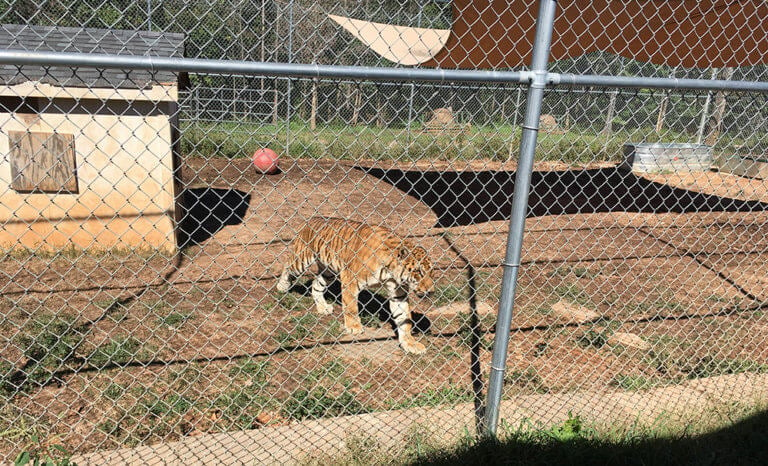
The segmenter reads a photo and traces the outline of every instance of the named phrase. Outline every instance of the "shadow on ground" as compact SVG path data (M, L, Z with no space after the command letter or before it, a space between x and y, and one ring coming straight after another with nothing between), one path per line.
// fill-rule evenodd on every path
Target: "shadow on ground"
M183 248L201 243L210 238L225 226L242 224L251 199L251 194L234 189L208 188L189 188L182 191L183 216L179 224L177 237L179 247Z
M485 441L447 453L437 453L424 457L414 464L433 465L494 465L498 464L511 465L710 465L768 465L768 412L762 412L728 427L704 435L673 438L648 438L644 436L635 436L612 442L590 439L588 434L580 434L566 440L547 433L534 435L524 434L513 436L510 440L499 442Z
M389 310L389 300L385 296L363 289L358 296L358 312L362 319L371 318L390 325L393 331L396 331L396 326ZM338 305L341 305L341 285L339 279L334 279L329 285L325 292L325 299ZM412 311L412 319L414 323L414 331L422 333L429 333L431 326L431 322L427 316L418 312ZM312 280L309 280L304 283L297 283L288 291L304 296L311 296L311 286ZM339 319L342 315L339 313Z
M648 180L615 168L533 172L528 217L551 215L617 212L659 213L722 212L748 212L768 210L768 203L727 198L673 187ZM359 166L355 168L388 183L429 206L438 217L437 227L463 226L497 220L508 220L511 213L515 171L429 171L370 168Z

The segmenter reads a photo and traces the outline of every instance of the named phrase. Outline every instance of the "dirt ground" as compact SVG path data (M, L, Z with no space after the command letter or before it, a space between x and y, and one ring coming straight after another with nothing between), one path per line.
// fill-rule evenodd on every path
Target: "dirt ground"
M472 401L474 383L486 381L504 258L514 165L479 161L464 165L425 163L391 166L377 162L297 161L284 164L282 174L267 176L256 173L249 160L187 159L182 167L188 218L182 225L183 251L174 256L147 252L113 251L109 253L9 254L0 265L6 283L2 288L2 363L8 401L0 416L0 430L18 424L37 426L73 452L154 443L197 434L289 424L298 418ZM606 164L583 167L547 163L536 166L509 352L505 397L584 390L640 390L694 378L768 369L768 260L768 182L719 173L631 175ZM427 248L437 268L435 295L413 302L426 354L413 356L400 352L386 316L385 300L375 292L360 295L364 324L373 328L357 340L343 334L340 315L315 315L305 286L283 296L273 290L289 240L305 220L316 215L342 217L387 226ZM71 318L53 343L36 342L61 316ZM636 343L615 343L615 334L637 335ZM0 440L5 460L13 454L14 443ZM48 352L29 353L33 343L49 348ZM36 376L19 377L19 368Z

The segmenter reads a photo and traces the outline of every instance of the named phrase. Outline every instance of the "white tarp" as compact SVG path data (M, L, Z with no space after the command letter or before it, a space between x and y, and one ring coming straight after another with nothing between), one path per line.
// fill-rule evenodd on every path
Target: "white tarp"
M330 14L329 17L374 51L383 57L398 64L411 66L423 63L433 58L438 52L444 48L450 34L450 30L407 27L364 21Z

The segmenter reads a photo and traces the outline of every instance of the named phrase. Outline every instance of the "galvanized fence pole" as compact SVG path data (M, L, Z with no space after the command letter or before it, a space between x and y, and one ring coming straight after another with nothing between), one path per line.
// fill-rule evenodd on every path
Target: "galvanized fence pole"
M512 208L505 260L503 264L503 275L499 309L496 327L488 388L485 427L488 435L495 437L499 420L500 403L502 396L512 316L519 268L530 185L542 102L547 82L547 67L557 4L556 0L542 0L540 4L531 65L532 78L528 91L526 113L523 125L519 159L515 178Z

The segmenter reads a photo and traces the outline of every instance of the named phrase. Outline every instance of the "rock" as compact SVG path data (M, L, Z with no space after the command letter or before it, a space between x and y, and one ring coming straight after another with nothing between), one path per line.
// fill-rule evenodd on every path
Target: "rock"
M612 345L621 345L629 348L633 348L644 351L647 351L651 349L651 345L636 334L624 332L616 332L608 338L608 343Z
M451 303L432 309L427 312L428 315L435 315L452 316L462 314L469 314L470 312L469 303L465 301L460 301ZM495 315L498 309L499 308L482 301L478 301L476 307L478 315Z
M596 312L582 306L567 302L561 300L554 304L551 309L557 315L564 318L569 322L580 323L592 322L600 318L600 315Z
M470 127L470 124L462 124L456 121L451 107L446 108L439 108L432 111L430 119L424 123L424 130L428 132L443 132L454 133L467 131Z
M548 133L557 134L562 134L563 132L559 127L555 118L555 117L549 114L545 114L540 116L539 126L541 131Z

